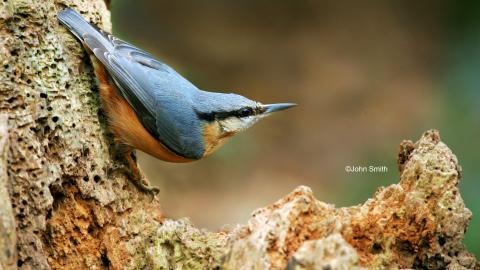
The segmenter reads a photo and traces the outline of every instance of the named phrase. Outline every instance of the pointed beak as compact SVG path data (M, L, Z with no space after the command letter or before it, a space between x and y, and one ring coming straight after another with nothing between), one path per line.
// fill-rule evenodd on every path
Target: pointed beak
M278 103L276 104L270 104L262 105L262 107L264 110L263 114L268 114L270 113L288 109L292 107L297 106L297 104L293 103Z

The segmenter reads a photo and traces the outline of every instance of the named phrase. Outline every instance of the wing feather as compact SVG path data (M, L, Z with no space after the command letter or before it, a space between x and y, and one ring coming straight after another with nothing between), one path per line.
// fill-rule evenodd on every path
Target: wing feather
M104 51L98 48L93 50L94 53L104 65L124 97L134 109L137 115L149 132L164 143L170 150L184 157L197 159L203 156L204 148L202 132L195 121L198 117L188 102L190 96L188 92L197 88L167 65L153 58L149 54L126 43L120 43L118 39L114 39L111 43L115 44L113 52ZM93 45L98 45L93 42L87 42Z
M149 54L126 42L121 40L89 23L77 12L68 8L59 13L58 18L75 36L83 42L103 64L122 94L135 111L141 122L149 132L175 153L188 158L201 158L204 151L202 131L200 126L195 121L197 116L193 109L190 97L193 91L199 91L196 87L167 65L157 60Z

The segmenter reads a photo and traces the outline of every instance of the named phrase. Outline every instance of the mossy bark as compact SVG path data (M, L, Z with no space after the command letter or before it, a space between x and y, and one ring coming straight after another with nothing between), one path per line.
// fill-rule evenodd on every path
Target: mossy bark
M168 220L162 216L159 203L136 189L121 170L111 170L125 162L116 156L116 147L107 129L100 105L96 83L90 62L80 43L63 27L58 24L56 14L67 5L76 9L87 19L110 31L110 15L103 0L7 0L0 2L0 113L7 116L0 119L0 264L3 269L212 269L316 269L320 267L334 269L416 267L462 269L478 267L475 258L465 250L462 241L471 213L464 205L457 187L460 170L455 157L434 131L427 132L417 144L406 142L402 144L399 166L402 174L400 184L381 189L363 205L338 209L333 206L316 200L309 188L301 187L272 205L256 211L247 225L216 233L200 230L192 226L188 220Z

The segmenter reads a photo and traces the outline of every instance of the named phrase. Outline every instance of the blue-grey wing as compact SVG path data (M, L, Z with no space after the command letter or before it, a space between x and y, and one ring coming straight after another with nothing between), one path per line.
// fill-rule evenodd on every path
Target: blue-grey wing
M122 94L133 108L142 123L149 132L174 152L184 157L197 159L201 157L204 151L201 127L194 124L196 115L188 99L189 92L198 90L192 84L168 66L155 59L147 53L102 31L86 21L79 13L69 8L58 13L58 20L63 24L93 52L97 58L101 61L120 90Z
M197 91L196 87L167 65L155 59L147 53L135 47L112 36L108 36L114 50L106 50L100 46L95 46L95 40L87 36L85 40L87 44L91 44L91 48L95 55L104 65L125 98L134 109L141 122L151 134L157 138L171 150L177 154L189 158L198 159L202 157L204 152L204 147L201 127L196 124L197 116L190 101L192 91Z

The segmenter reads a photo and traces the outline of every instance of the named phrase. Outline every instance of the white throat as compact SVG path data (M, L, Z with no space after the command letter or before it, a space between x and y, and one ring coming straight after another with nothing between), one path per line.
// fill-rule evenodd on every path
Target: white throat
M219 124L221 128L221 133L224 134L237 133L247 129L257 122L261 117L257 116L251 116L247 117L230 117L219 121Z

